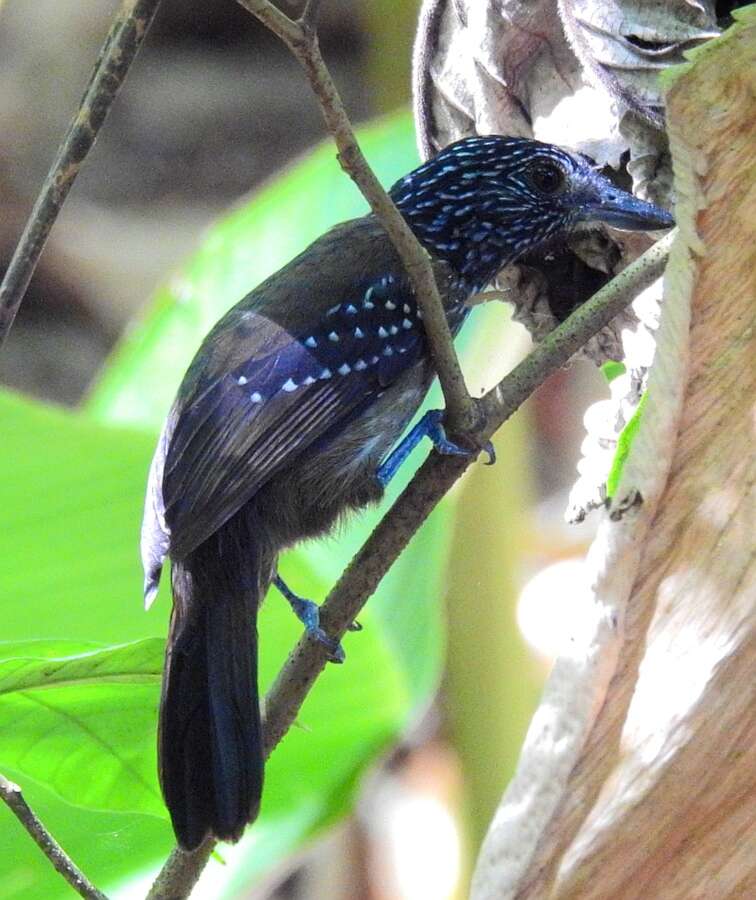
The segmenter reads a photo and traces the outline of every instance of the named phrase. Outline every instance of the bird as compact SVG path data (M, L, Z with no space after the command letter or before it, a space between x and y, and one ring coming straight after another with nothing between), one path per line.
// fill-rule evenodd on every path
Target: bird
M154 600L165 561L170 559L173 602L166 651L158 727L158 777L179 846L188 852L210 838L235 842L258 814L263 787L264 761L257 679L257 611L271 584L284 595L312 638L324 642L333 661L343 660L343 651L320 628L317 604L291 590L277 572L279 553L301 541L323 535L348 514L380 500L385 487L413 447L426 435L440 453L478 453L456 443L445 433L442 411L432 409L399 441L421 405L435 376L418 301L396 249L373 213L334 227L233 306L207 334L183 379L160 436L149 473L141 542L146 604ZM504 265L562 242L574 228L607 224L627 230L657 230L673 225L670 213L618 189L585 157L536 140L487 134L457 141L395 183L389 196L430 258L451 333L456 336L471 311L466 304Z

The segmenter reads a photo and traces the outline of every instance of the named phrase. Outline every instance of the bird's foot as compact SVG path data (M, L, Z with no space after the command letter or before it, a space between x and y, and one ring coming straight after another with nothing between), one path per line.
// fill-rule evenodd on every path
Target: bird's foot
M376 478L383 488L387 485L416 446L426 436L432 441L435 448L439 453L446 455L468 456L477 455L481 450L489 456L488 465L494 464L496 457L493 445L489 440L481 446L467 448L453 442L447 436L443 424L444 411L440 410L429 410L377 469Z
M424 418L430 419L427 433L439 453L446 455L473 456L484 451L488 457L486 465L493 465L496 461L496 452L490 440L480 444L472 443L470 447L464 447L457 444L448 439L443 423L443 410L431 410Z
M342 663L345 659L345 654L340 643L327 635L320 625L320 607L312 601L299 597L288 587L280 576L276 575L274 585L285 598L291 607L294 613L304 626L307 634L325 646L329 652L329 661L336 663ZM349 631L358 631L362 628L356 621L349 626Z

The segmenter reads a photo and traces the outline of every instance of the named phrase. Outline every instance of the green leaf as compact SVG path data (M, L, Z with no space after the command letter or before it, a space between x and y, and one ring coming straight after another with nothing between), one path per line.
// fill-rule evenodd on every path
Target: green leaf
M615 496L622 476L623 469L639 427L644 408L646 404L647 393L644 393L633 415L620 433L613 461L607 480L607 494L610 498Z
M624 363L613 360L609 360L601 365L601 371L608 383L625 374L626 370Z
M113 647L101 647L92 643L80 644L70 641L54 641L34 640L18 642L0 642L0 696L17 691L42 689L54 686L66 686L99 683L155 683L160 680L164 649L163 642L157 639L149 639Z
M160 616L142 611L136 546L144 478L153 441L127 429L103 426L0 393L0 413L8 439L0 448L0 458L16 477L0 482L0 528L10 536L0 577L6 634L15 639L0 644L0 769L14 774L23 785L44 784L42 820L61 805L54 795L78 807L162 817L162 840L155 844L158 855L171 838L156 780L155 737L162 641L148 636L163 629L169 606L160 604ZM265 867L348 806L359 773L393 740L409 714L414 689L408 671L397 664L375 614L367 609L362 619L366 630L346 637L347 665L326 670L302 708L299 721L270 761L260 822L248 838L255 847L262 840L274 857L255 854L255 865ZM260 612L262 688L270 683L302 630L283 601L273 597ZM79 811L64 817L57 836L93 878L107 867L103 844L96 839L77 842ZM310 596L323 597L331 581L303 556L296 570L298 588ZM145 639L106 648L101 644L120 632ZM340 554L332 550L332 569ZM81 597L96 592L83 606Z
M96 809L144 812L164 816L163 805L155 783L154 724L153 709L162 666L163 642L157 638L110 648L92 648L91 643L75 647L72 642L32 641L0 644L0 732L3 736L1 755L4 764L48 785L68 802Z
M136 543L145 477L154 438L126 429L105 428L81 416L50 409L0 391L0 420L3 424L0 461L6 476L0 480L0 531L4 536L0 583L4 643L0 647L0 771L18 782L38 815L91 877L103 884L153 863L171 847L172 838L159 797L155 773L155 715L162 640L156 639L165 629L165 614L143 613ZM0 805L0 896L21 900L70 896L70 891L6 808ZM104 650L104 644L149 638L138 645ZM140 814L113 812L114 808L142 810Z

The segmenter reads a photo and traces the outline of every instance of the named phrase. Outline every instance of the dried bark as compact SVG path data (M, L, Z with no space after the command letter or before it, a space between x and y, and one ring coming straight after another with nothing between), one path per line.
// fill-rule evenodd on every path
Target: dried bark
M663 99L658 82L659 72L683 60L683 52L718 34L715 5L711 0L531 0L424 0L414 55L415 114L421 151L426 156L465 134L494 132L535 137L590 155L626 188L631 184L636 195L670 209L673 198L671 162L662 119ZM611 231L574 235L565 251L522 261L502 271L495 285L513 306L513 316L538 342L563 319L565 312L576 307L649 246L648 236ZM606 501L605 481L620 432L633 413L646 383L647 368L652 360L661 284L627 309L584 348L581 355L599 364L609 360L623 360L629 374L612 389L612 403L592 411L590 419L599 426L589 432L585 445L590 455L579 462L580 477L571 492L567 520L579 521Z
M529 734L516 775L504 797L482 849L473 885L472 900L495 898L706 898L710 900L750 896L756 883L756 702L753 674L756 664L756 462L754 451L756 253L752 235L755 208L753 147L756 143L756 11L752 6L723 38L696 52L694 62L674 77L665 99L676 182L679 234L667 270L656 360L650 374L648 401L612 508L602 523L590 556L586 608L594 611L585 634L576 636L571 655L558 660Z

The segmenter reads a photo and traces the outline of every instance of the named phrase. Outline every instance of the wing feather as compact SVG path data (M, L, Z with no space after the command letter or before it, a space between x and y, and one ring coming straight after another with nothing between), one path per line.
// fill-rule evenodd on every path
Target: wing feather
M336 266L339 234L336 230L320 240L333 246L333 252L320 254L325 264L315 272L306 254L290 263L289 270L303 269L295 283L305 282L320 297L321 319L315 322L290 305L287 319L278 321L287 280L284 269L235 307L211 331L185 377L157 452L163 456L153 468L152 507L146 558L157 574L169 540L169 553L179 560L205 540L239 509L275 474L291 464L300 453L373 401L420 358L425 349L424 329L407 279L379 273L395 252L369 221L359 226L364 230L367 250L359 258L365 274L353 281L341 283L341 270ZM343 301L329 306L328 292Z

